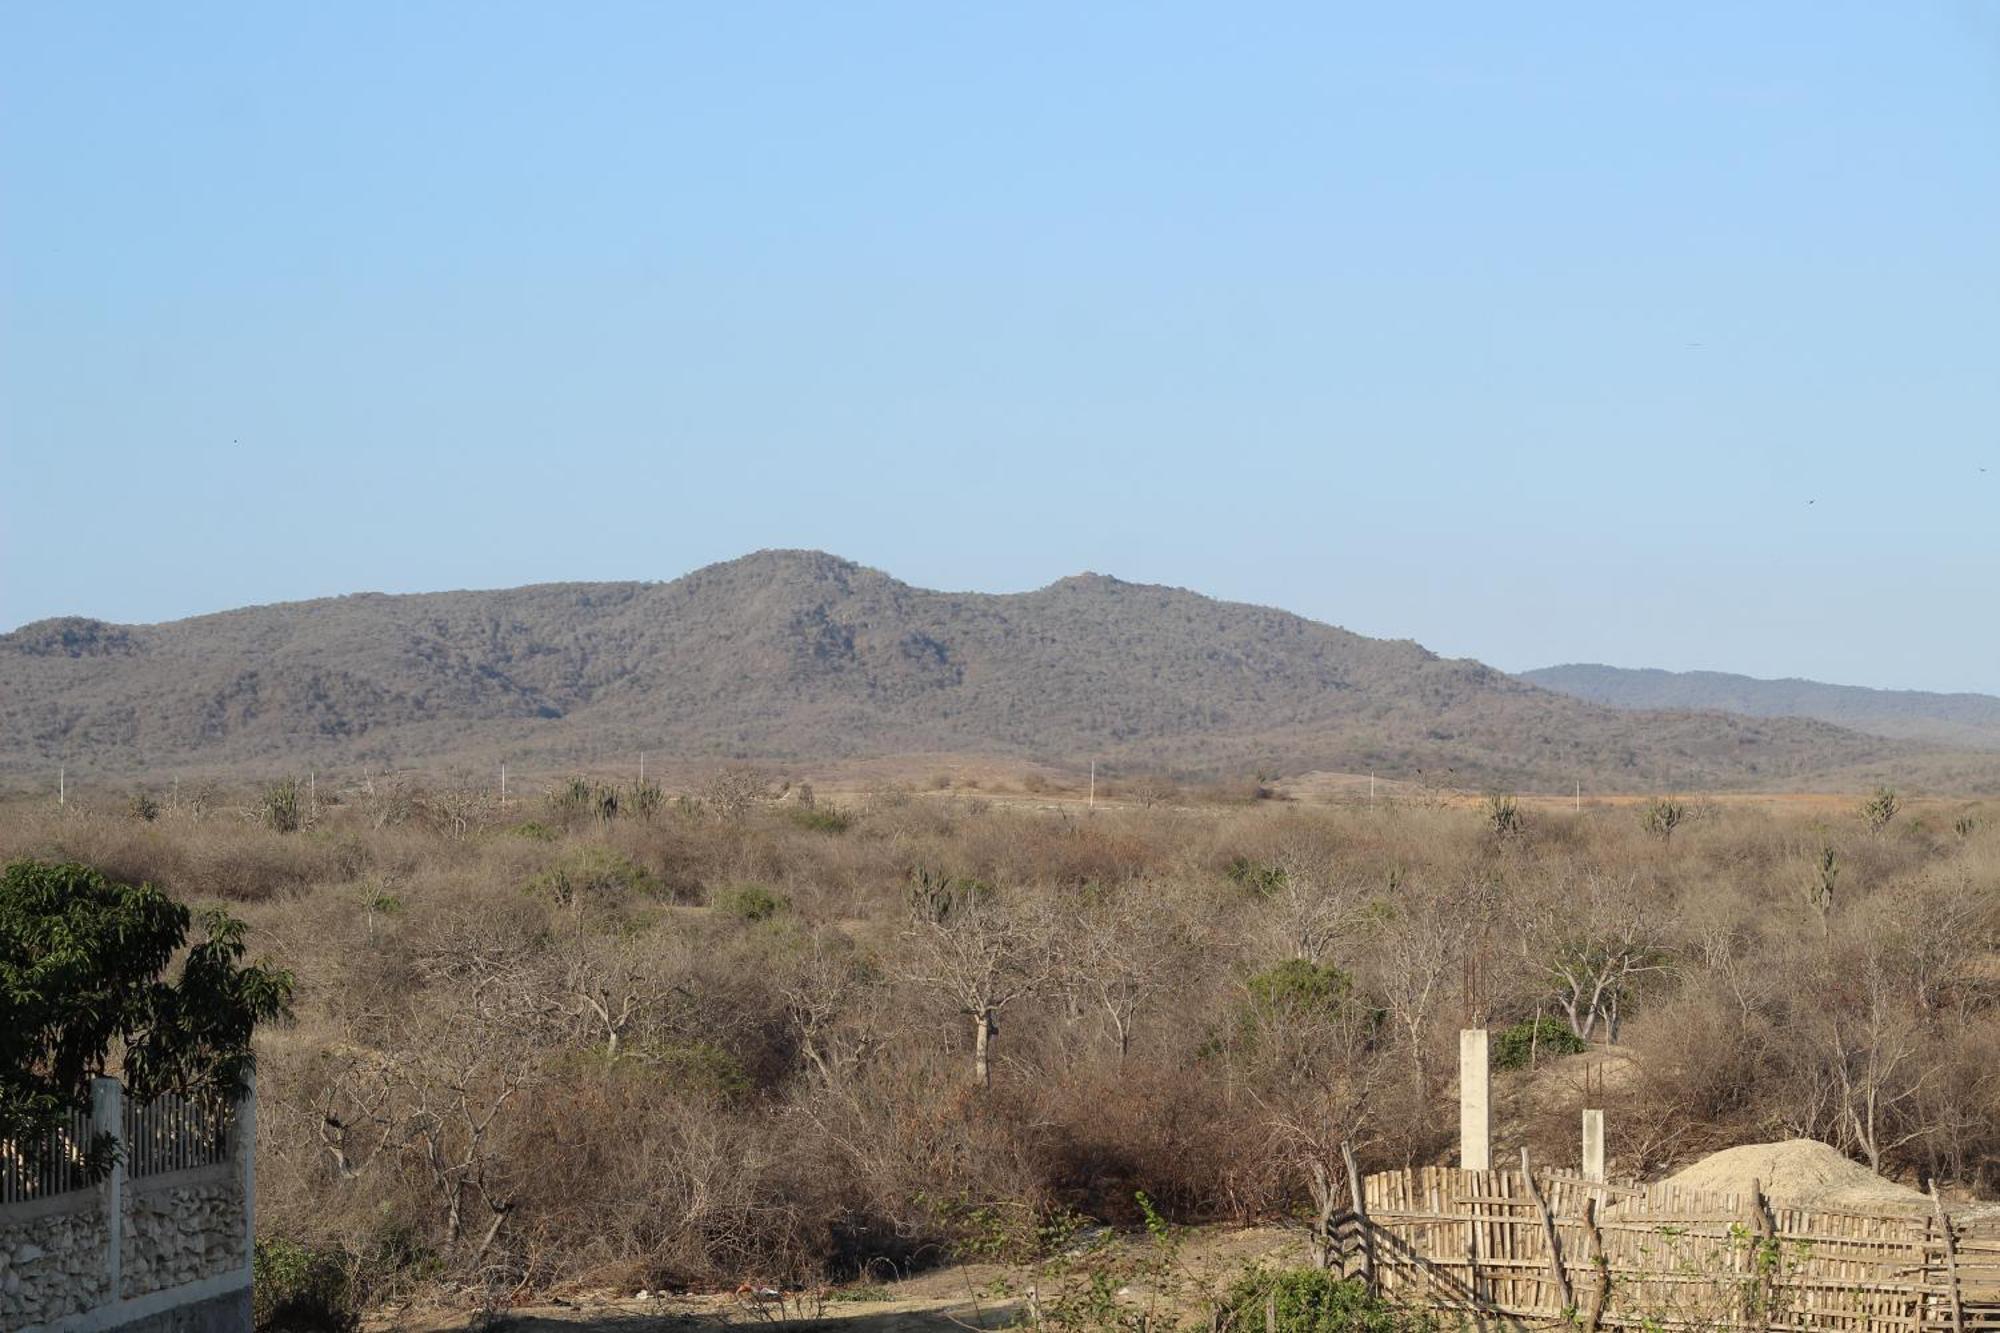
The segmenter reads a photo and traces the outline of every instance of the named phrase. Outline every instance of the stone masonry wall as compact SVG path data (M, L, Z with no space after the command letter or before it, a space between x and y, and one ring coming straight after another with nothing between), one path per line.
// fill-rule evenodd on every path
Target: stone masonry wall
M121 1238L121 1296L130 1298L239 1270L245 1265L243 1203L240 1186L232 1171L216 1179L185 1181L148 1188L145 1179L125 1182L125 1221Z
M0 1328L11 1329L52 1322L90 1309L106 1301L104 1252L109 1241L107 1221L96 1190L78 1195L79 1208L0 1223Z

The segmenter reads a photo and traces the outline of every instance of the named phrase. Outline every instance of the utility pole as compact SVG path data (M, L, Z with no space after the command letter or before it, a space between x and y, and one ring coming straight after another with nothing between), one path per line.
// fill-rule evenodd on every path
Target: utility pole
M503 760L499 765L500 797L501 807L505 807L507 800L507 790L506 765Z
M1369 776L1369 804L1371 808L1374 806L1376 790L1375 775L1372 769Z
M643 786L645 782L645 752L640 749L638 757L638 778L640 786Z
M1576 783L1575 808L1576 813L1580 813L1580 805L1581 783L1579 778Z
M59 766L59 806L66 806L66 766Z
M1094 809L1095 777L1095 762L1093 758L1090 767L1089 794L1089 808Z

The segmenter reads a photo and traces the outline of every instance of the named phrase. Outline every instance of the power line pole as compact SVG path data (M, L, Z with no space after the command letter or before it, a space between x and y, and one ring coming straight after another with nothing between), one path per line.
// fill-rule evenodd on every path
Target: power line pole
M645 782L645 752L640 749L638 757L638 777L639 783L642 787Z
M500 799L501 807L505 807L507 800L507 786L506 765L503 760L499 765Z
M1576 813L1580 813L1580 805L1581 783L1579 778L1576 783L1575 808Z
M1095 762L1093 758L1090 767L1089 792L1088 807L1094 809L1095 795Z
M59 766L59 806L66 806L66 766Z

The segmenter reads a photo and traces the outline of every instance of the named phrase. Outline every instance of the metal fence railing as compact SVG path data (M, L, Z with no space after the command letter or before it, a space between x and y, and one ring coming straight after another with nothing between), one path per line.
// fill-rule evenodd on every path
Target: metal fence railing
M90 1115L78 1112L51 1133L39 1144L0 1143L0 1205L35 1201L91 1187L86 1158L92 1132Z
M123 1121L124 1166L127 1179L215 1165L229 1160L231 1117L229 1109L204 1100L190 1100L170 1093L143 1104L125 1103Z

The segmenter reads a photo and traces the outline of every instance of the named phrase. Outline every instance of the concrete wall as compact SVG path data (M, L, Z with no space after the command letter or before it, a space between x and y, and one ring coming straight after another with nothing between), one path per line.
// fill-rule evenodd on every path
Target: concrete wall
M250 1333L255 1105L249 1098L238 1109L230 1155L223 1162L159 1175L128 1179L121 1164L101 1184L56 1196L0 1206L0 1329L37 1333ZM113 1132L121 1125L120 1091L112 1080L99 1080L92 1119Z
M234 1162L215 1168L177 1173L171 1176L126 1182L124 1204L125 1224L121 1230L121 1297L129 1299L242 1270L248 1262L242 1196Z
M24 1204L9 1205L0 1216L0 1328L17 1329L84 1313L106 1301L109 1283L104 1260L110 1229L96 1191L84 1191L41 1202L61 1208Z

